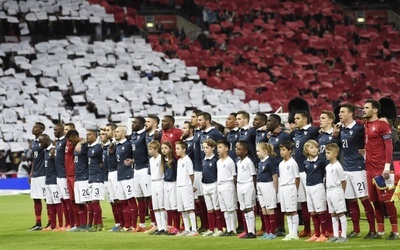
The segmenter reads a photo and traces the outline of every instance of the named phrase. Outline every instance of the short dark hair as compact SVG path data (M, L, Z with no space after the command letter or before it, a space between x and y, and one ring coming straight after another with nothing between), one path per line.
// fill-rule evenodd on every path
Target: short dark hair
M355 116L356 112L356 108L353 104L349 103L343 103L345 104L341 104L340 107L342 108L346 108L353 114L353 118Z
M250 120L250 115L247 111L241 110L237 112L237 115L241 115L248 120Z
M289 150L293 150L294 148L294 143L290 141L286 140L287 141L284 141L279 145L281 149L283 147L288 149Z
M71 136L75 136L79 137L79 132L76 130L69 130L65 136L66 139L70 138Z
M267 122L268 116L266 114L259 112L257 112L256 115L257 116L261 119L260 120L264 122L265 124Z
M165 115L164 118L166 118L170 120L170 122L171 120L174 125L175 123L175 118L171 115Z
M244 140L240 140L235 144L238 145L238 144L242 145L247 152L250 152L250 146L248 142Z
M194 130L194 127L190 121L184 121L184 124L188 124L189 131L190 130Z
M197 116L203 116L204 120L209 121L211 122L212 118L210 113L206 112L202 112Z
M41 122L36 122L35 125L36 125L41 129L44 131L45 129L45 125Z
M139 121L141 125L145 125L145 118L144 118L140 116L136 117L133 118L139 120Z
M310 121L310 116L309 112L308 112L305 110L299 110L295 112L295 116L296 114L300 114L302 117L307 119L307 123L311 122Z
M198 109L195 110L194 110L191 112L196 114L196 116L198 116L202 113L204 112Z
M369 99L366 101L366 103L370 103L372 107L372 109L376 109L378 110L378 114L379 112L380 114L381 106L380 102L373 99Z
M181 141L177 141L175 144L175 148L178 144L179 145L184 149L185 149L186 152L188 147L188 146L186 142Z
M68 126L75 130L75 124L73 123L65 123L64 126Z
M156 124L158 125L160 121L160 119L157 115L153 114L150 114L146 117L154 120L158 123Z
M229 141L228 141L225 139L221 139L217 141L217 145L220 144L222 144L229 149L230 148L230 144Z
M237 115L237 113L235 112L233 112L228 115L236 117Z
M107 126L105 127L111 127L112 130L115 130L117 127L118 126L114 123L109 123L105 125Z
M275 114L270 114L270 119L272 117L277 120L278 123L281 124L281 117L279 115Z

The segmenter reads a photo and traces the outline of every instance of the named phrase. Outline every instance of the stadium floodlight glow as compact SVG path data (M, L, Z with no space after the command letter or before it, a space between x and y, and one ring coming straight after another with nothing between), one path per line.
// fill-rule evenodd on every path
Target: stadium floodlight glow
M146 22L146 27L149 28L153 28L154 27L154 23L150 22L148 22L147 24Z
M365 12L363 11L357 11L355 12L356 20L357 24L364 24L365 22Z

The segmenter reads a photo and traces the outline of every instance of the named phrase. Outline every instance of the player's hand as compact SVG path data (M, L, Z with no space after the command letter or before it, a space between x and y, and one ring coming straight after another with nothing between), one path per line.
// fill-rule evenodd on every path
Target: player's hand
M77 143L76 147L75 145L75 149L79 154L81 151L82 145L79 141L79 143Z
M358 152L360 155L365 155L365 149L359 149Z
M113 142L112 141L109 145L108 149L109 153L113 154L115 149L115 146Z
M340 128L341 130L342 123L338 122L340 123L335 124L333 127L333 131L332 133L333 137L339 137L340 133Z
M230 132L230 129L229 128L225 128L224 131L224 135L225 135Z
M133 165L134 161L134 159L132 159L128 158L124 160L124 162L126 166L130 166Z
M50 149L50 157L53 158L54 158L55 154L55 148L54 147Z
M28 179L28 183L31 184L31 175L29 175Z
M382 176L383 176L385 180L389 179L390 174L390 170L384 170L382 174Z

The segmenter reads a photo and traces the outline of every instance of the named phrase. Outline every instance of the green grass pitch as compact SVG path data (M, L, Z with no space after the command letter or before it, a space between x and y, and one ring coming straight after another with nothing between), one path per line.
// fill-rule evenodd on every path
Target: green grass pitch
M341 244L324 242L322 243L311 242L313 243L304 242L304 238L297 241L285 242L281 241L281 236L274 240L267 241L263 241L256 239L239 239L235 237L221 237L217 238L207 237L185 237L163 236L151 236L141 233L114 233L106 231L93 233L86 232L82 233L58 232L40 232L42 231L30 232L26 231L34 224L33 202L28 195L16 195L14 196L0 196L0 249L4 250L35 249L43 250L48 249L151 249L200 249L205 250L222 249L355 249L359 248L368 249L399 249L400 244L400 240L394 241L389 241L382 239L369 240L357 239L350 239L347 243ZM107 228L113 227L112 216L110 206L104 202L102 204L104 222ZM369 229L366 220L361 220L362 233L365 235ZM386 234L388 235L390 231L390 226L388 220L385 220L386 224ZM43 209L43 223L47 224L47 217ZM349 219L349 232L352 227L351 221ZM400 206L397 202L397 208L400 213ZM257 221L257 228L259 228L259 221Z

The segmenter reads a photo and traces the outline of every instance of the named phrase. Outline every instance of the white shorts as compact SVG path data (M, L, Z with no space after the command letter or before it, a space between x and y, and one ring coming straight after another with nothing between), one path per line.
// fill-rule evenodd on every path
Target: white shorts
M219 210L220 208L219 202L218 199L217 182L213 182L215 183L207 183L209 184L202 183L204 199L205 199L206 206L208 211L213 210Z
M142 168L144 169L136 170L134 171L133 186L134 197L137 198L145 197L149 197L151 196L150 183L150 175L148 175L148 168Z
M78 204L83 204L90 201L90 193L88 181L87 180L85 181L75 181L74 186L75 203Z
M60 204L61 202L60 192L59 188L57 184L53 184L49 185L46 185L46 204Z
M235 187L233 181L232 182L228 182L218 183L217 189L218 193L218 198L220 206L222 212L228 212L235 211L237 202L236 193Z
M104 200L105 193L104 184L102 183L90 183L89 186L91 196L90 200L93 201L97 201Z
M177 205L176 186L176 182L164 182L164 201L165 209L168 210L177 210Z
M33 177L31 178L30 191L30 197L33 199L45 199L46 197L46 188L45 181L46 177L45 176L42 176L38 177Z
M345 195L343 190L342 187L339 187L335 188L327 190L327 201L328 205L329 213L333 213L337 214L346 212L347 210L346 206Z
M198 199L198 196L202 196L204 195L202 179L202 172L196 171L194 171L194 179L193 186L197 189L195 193L194 194L194 199Z
M186 186L177 187L176 189L177 205L177 208L179 212L186 211L194 210L194 203L193 186L191 185L188 185Z
M277 195L274 186L273 182L258 182L257 185L257 192L258 200L260 204L261 208L269 209L273 209L277 207Z
M131 179L127 180L125 180L119 181L117 183L116 198L120 200L127 200L133 197L134 197L133 192L133 180Z
M298 198L296 187L293 183L293 185L281 186L279 188L280 201L281 207L281 211L284 212L296 212L297 210L297 196Z
M105 195L107 202L112 203L114 202L114 199L111 198L112 187L111 187L109 182L107 181L104 182L104 187Z
M363 171L345 172L344 171L346 178L346 183L345 198L348 199L354 199L358 198L367 197L368 196L368 192L366 174L365 170L361 170Z
M57 185L59 188L61 196L61 199L70 199L70 197L67 185L67 179L65 178L57 178Z
M300 181L298 190L297 195L297 201L300 202L306 202L306 189L305 191L306 183L306 174L305 172L301 172L299 173L300 177Z
M317 212L317 213L321 212L326 211L326 195L324 185L322 183L312 186L306 186L307 203L307 207L309 212Z
M157 180L151 182L151 194L153 210L165 209L164 200L164 180Z
M253 208L256 203L255 200L255 189L253 181L248 183L238 183L237 186L237 195L240 207L240 211L241 209L242 211L249 208Z
M117 185L118 187L117 181L118 183L117 175L117 171L111 171L113 172L109 172L108 177L108 182L107 186L106 186L108 190L106 190L110 193L108 194L109 198L109 201L112 202L115 200L117 200L117 195L116 197L117 191Z

